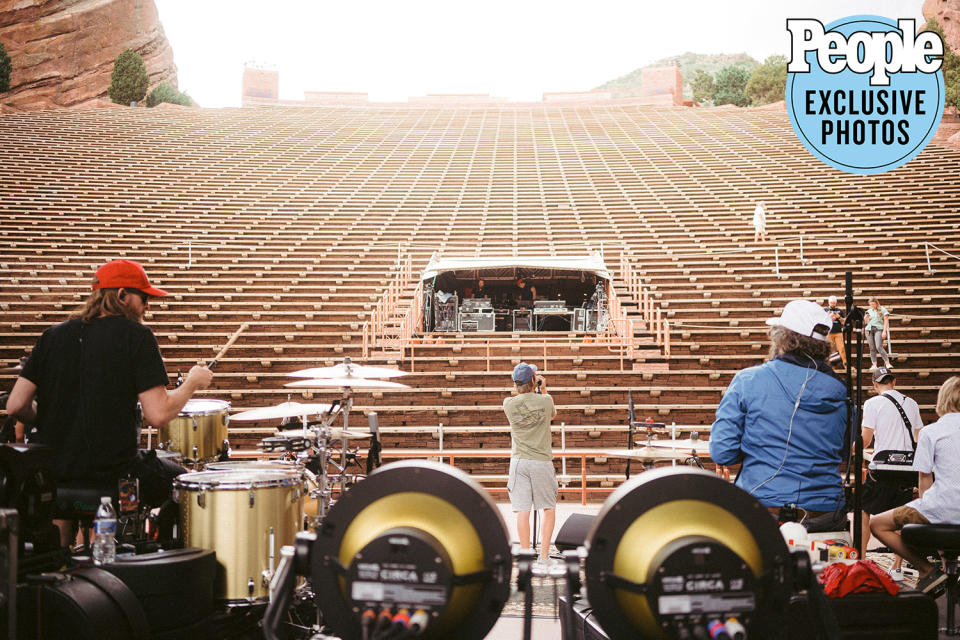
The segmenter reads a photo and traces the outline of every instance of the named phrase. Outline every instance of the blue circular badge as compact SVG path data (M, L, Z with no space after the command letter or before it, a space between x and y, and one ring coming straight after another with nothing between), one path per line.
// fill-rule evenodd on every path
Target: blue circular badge
M825 163L841 171L858 174L874 174L893 170L915 157L932 139L940 122L945 100L942 70L931 73L912 69L910 47L915 34L903 34L894 20L876 16L852 16L829 23L824 30L829 37L833 31L845 36L840 44L835 33L825 51L809 50L804 55L811 71L788 73L785 94L787 113L798 138L811 153ZM832 52L823 66L833 64L835 68L822 69L821 60ZM883 62L871 60L871 52L883 56ZM881 84L878 76L889 76L889 84ZM889 42L877 44L886 32ZM847 54L845 65L841 56L845 45ZM794 39L802 36L792 33Z

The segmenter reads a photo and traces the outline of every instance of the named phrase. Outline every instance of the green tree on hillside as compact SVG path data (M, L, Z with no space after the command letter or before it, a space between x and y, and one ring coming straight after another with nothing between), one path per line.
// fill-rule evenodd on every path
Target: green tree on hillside
M0 42L0 93L3 93L9 90L10 86L10 76L12 68L12 65L10 57L6 50L4 45Z
M767 104L784 99L785 86L787 75L787 61L785 56L775 55L767 58L762 65L753 70L746 84L745 91L754 106Z
M730 65L720 70L716 77L716 90L714 96L714 105L734 104L741 107L750 105L750 101L745 92L746 86L750 73L741 67Z
M694 101L702 105L710 104L713 100L716 89L716 85L712 75L701 69L697 69L690 83Z
M142 57L134 51L128 49L117 56L111 76L111 83L108 89L108 94L114 103L125 105L142 100L146 94L149 83L149 78Z
M166 82L160 82L147 97L146 103L148 107L153 107L161 103L167 103L185 106L193 106L193 101L186 93L182 93Z
M943 31L935 18L929 18L924 30L936 32L944 42L944 52L942 68L945 85L945 100L946 106L953 106L960 109L960 53L951 49L948 45Z

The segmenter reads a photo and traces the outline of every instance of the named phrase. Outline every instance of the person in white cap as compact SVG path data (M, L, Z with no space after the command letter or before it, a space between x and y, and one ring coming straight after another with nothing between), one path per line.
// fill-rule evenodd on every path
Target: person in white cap
M503 407L510 424L512 447L507 489L513 509L517 516L518 539L522 548L529 548L531 540L530 523L530 510L543 510L540 557L534 564L534 571L540 573L549 570L549 553L555 521L555 510L558 488L553 462L550 424L557 411L552 398L546 391L546 383L534 365L521 362L513 369L514 395L503 400Z
M750 367L736 374L718 406L710 437L710 457L719 465L742 464L735 483L750 493L774 514L779 515L782 508L800 509L804 519L832 520L833 513L839 513L844 497L839 466L843 458L846 424L846 387L826 361L831 348L827 340L833 320L821 307L812 301L796 300L787 304L779 317L769 319L771 344L770 359L761 365Z

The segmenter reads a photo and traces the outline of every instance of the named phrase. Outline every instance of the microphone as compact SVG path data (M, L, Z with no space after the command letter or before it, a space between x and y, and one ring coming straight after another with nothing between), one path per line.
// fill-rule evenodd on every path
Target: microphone
M845 274L845 305L847 314L849 315L853 307L853 295L852 276L852 272L848 271Z

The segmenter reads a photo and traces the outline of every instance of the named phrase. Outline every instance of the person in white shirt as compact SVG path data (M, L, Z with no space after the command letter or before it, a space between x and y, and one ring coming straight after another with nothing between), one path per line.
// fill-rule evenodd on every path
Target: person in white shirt
M757 241L766 240L766 211L763 201L757 203L754 213L752 222L755 230L755 242Z
M947 578L943 570L927 561L923 554L903 544L901 528L908 523L960 524L960 467L957 463L960 458L960 376L953 376L942 385L938 394L936 411L940 419L922 429L919 436L913 469L919 472L919 498L904 505L875 516L872 520L871 529L874 535L893 551L907 560L920 572L916 588L922 592L936 594L942 591Z
M873 372L873 388L877 395L865 402L863 408L862 431L863 447L868 447L873 444L874 452L893 450L898 451L914 451L915 440L923 426L917 402L896 390L896 377L892 369L880 368ZM866 551L870 538L869 517L906 504L913 498L914 485L894 480L879 480L870 473L862 486L862 549ZM897 555L891 569L891 576L897 581L902 580L902 558Z

